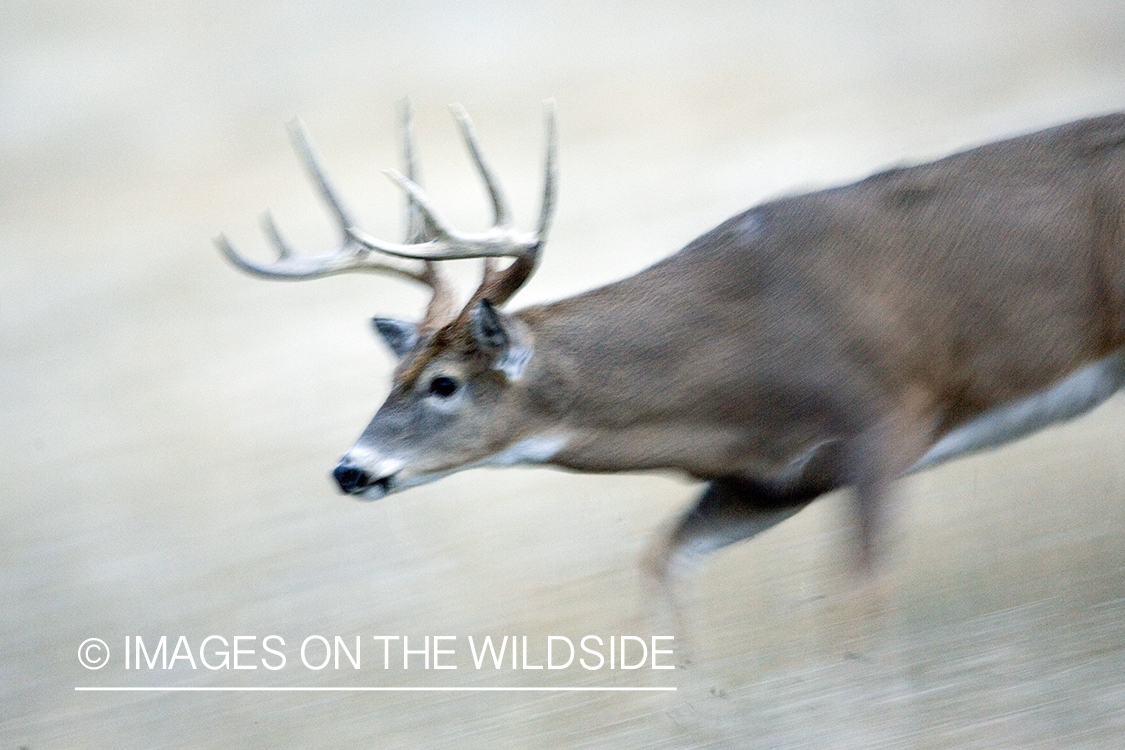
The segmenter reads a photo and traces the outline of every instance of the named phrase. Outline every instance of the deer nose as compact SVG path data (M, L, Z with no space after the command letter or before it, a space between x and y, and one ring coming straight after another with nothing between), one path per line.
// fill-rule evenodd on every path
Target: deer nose
M341 492L347 494L358 494L375 483L370 475L361 468L346 461L341 461L333 472L333 476L338 485Z

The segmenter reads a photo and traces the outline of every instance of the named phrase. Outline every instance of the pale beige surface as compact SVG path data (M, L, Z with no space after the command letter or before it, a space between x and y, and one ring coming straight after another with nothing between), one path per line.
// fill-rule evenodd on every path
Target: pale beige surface
M338 279L298 285L268 284L236 274L210 244L220 230L251 252L265 252L254 218L268 206L301 246L324 248L332 235L285 139L282 122L303 116L365 223L383 236L398 233L398 197L376 170L394 164L394 103L407 92L414 100L426 179L451 218L469 228L484 226L486 209L443 105L457 99L468 107L524 225L534 222L541 142L540 98L559 101L561 200L545 263L516 304L569 294L640 269L735 212L773 194L837 182L1016 132L1125 107L1125 12L1117 2L781 3L335 3L301 4L16 2L0 14L0 473L5 491L0 530L0 748L891 747L1120 747L1125 740L1125 480L1120 398L1082 421L989 456L960 462L905 481L879 618L865 619L841 563L848 538L840 497L830 498L759 539L719 555L701 572L691 605L692 665L670 672L475 670L463 653L466 636L655 635L636 563L651 533L689 503L699 487L664 477L590 477L524 470L472 472L372 505L334 495L327 474L383 397L390 362L367 333L371 313L414 314L423 297L393 280ZM290 661L282 671L123 670L123 638L185 635L194 646L210 635L283 635ZM678 686L678 693L75 693L75 686ZM377 670L372 634L461 638L458 670ZM364 670L310 670L294 663L297 643L311 634L365 638ZM86 637L105 638L114 658L103 671L85 671L75 657Z

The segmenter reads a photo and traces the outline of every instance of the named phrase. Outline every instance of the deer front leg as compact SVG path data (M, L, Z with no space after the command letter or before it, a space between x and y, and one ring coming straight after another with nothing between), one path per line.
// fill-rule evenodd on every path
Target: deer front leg
M892 482L907 471L929 445L932 433L932 418L920 416L928 413L921 398L907 399L899 408L853 436L823 441L794 461L785 477L772 482L738 477L724 477L713 480L692 509L648 548L644 563L646 575L671 600L671 577L680 572L686 573L711 552L752 537L791 517L819 496L845 486L851 486L855 511L858 566L869 572L876 558L883 513Z
M711 482L694 507L681 517L670 530L658 537L649 547L644 559L643 572L649 599L647 605L660 623L669 626L676 637L676 647L683 663L690 662L691 639L679 584L684 578L689 578L708 554L729 545L755 536L797 513L816 497L821 491L782 491L762 483L736 478L721 478Z
M891 484L927 447L928 421L916 419L904 409L849 438L829 440L815 446L793 462L785 478L772 483L736 477L724 477L712 481L695 505L648 548L643 568L650 595L649 603L660 621L670 626L677 640L676 650L685 664L691 661L692 640L683 596L685 579L689 579L709 553L756 535L793 516L819 496L850 485L856 520L857 556L860 569L869 573L877 556L883 511ZM873 579L864 577L859 588L868 594L855 605L865 612L877 607L880 597L877 585L868 592Z
M925 391L919 389L908 392L896 409L890 411L844 443L841 468L845 484L852 488L856 520L857 542L857 564L864 573L871 573L880 553L881 533L886 524L883 518L893 482L907 473L932 444L936 419L933 401Z
M694 567L708 554L735 543L753 537L794 515L817 497L842 485L845 480L844 463L846 454L843 443L837 440L827 440L812 447L792 461L783 472L783 477L772 482L735 477L726 477L713 480L693 507L649 547L644 563L647 574L664 587L669 577L678 570Z
M816 495L778 492L759 482L734 478L715 479L702 494L694 507L679 519L675 526L650 548L646 565L651 575L659 579L667 578L673 568L699 560L709 553L759 534L795 514L809 503Z

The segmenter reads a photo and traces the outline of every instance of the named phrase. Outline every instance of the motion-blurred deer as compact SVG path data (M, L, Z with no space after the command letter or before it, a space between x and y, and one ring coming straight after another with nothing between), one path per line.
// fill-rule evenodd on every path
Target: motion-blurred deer
M420 323L375 317L373 326L398 358L389 397L333 472L341 492L371 501L469 467L542 463L593 473L671 468L708 482L706 491L659 548L653 563L661 574L674 559L743 540L791 515L824 493L850 486L856 502L861 562L869 562L889 484L910 471L1011 440L1089 410L1120 388L1125 377L1125 114L1090 119L969 150L925 165L888 170L851 185L767 202L729 219L677 253L630 278L560 301L507 313L501 309L531 275L542 252L556 199L554 107L548 103L546 164L541 214L535 233L520 233L464 110L453 110L491 200L495 223L488 232L468 235L449 226L417 183L408 109L403 118L405 173L387 172L407 194L407 237L401 244L378 240L355 226L301 126L293 128L297 147L339 226L341 246L324 256L295 255L266 220L280 258L261 264L245 259L221 236L217 245L239 268L268 278L307 279L357 270L398 275L432 288L432 297ZM447 259L484 258L484 278L467 303L458 306L438 266Z

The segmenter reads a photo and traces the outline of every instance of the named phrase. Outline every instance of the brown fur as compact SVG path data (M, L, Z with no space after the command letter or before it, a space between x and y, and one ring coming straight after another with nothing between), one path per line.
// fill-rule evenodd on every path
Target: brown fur
M483 462L533 460L584 471L675 469L714 483L666 544L663 561L690 542L718 546L762 530L758 516L809 502L822 492L849 485L856 494L864 560L869 556L887 488L942 436L1002 404L1040 391L1125 345L1125 115L1115 113L980 147L924 165L888 170L848 186L768 202L726 221L669 258L630 278L561 301L491 318L495 331L481 333L479 300L498 284L493 274L461 314L403 356L390 397L336 471L343 490L385 493ZM522 282L533 261L523 257L501 291L504 299ZM456 396L434 396L442 377L457 381Z
M664 261L631 278L557 303L527 309L515 314L531 331L535 347L526 382L511 386L519 395L494 417L513 439L551 425L574 437L551 463L586 471L678 468L700 478L740 477L782 486L787 460L816 441L837 441L845 447L825 486L855 485L866 520L875 516L887 482L910 466L938 437L991 407L1044 388L1079 367L1122 346L1125 257L1120 228L1125 187L1125 115L1111 115L985 146L921 166L885 171L853 185L770 202L729 220ZM434 339L464 347L468 322L464 314Z

